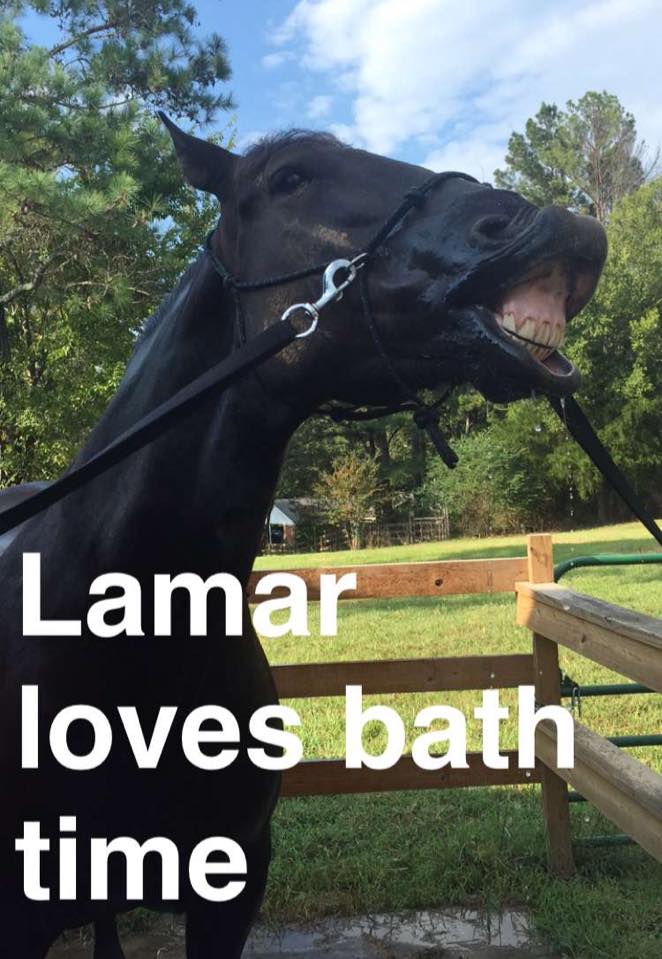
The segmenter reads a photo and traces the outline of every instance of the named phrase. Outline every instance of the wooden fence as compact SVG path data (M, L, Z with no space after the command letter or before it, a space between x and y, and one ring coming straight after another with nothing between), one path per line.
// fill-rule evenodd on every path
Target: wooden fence
M440 515L427 517L410 517L404 522L365 522L361 524L361 533L360 538L363 548L375 548L447 540L450 535L450 525L448 511L444 510ZM347 532L337 527L326 524L303 521L297 526L295 535L289 537L287 542L274 543L269 541L269 534L267 529L259 552L265 555L294 553L308 550L322 552L345 550L350 546Z
M662 620L634 612L554 584L550 566L541 558L528 582L517 585L517 622L531 630L533 635L537 698L540 705L559 701L558 644L662 693ZM536 732L536 754L543 764L543 799L551 865L557 872L567 875L574 871L568 811L567 788L568 783L658 860L662 860L662 777L575 720L575 763L572 769L558 769L556 765L556 727L546 722L540 723Z
M650 686L662 690L662 622L581 595L553 584L552 537L539 534L527 537L527 557L288 570L306 580L310 600L319 598L320 574L357 571L357 589L347 598L358 599L444 596L457 594L517 592L517 622L533 630L533 653L398 660L336 662L273 666L277 687L281 698L306 698L344 695L346 685L361 684L365 694L477 690L535 685L538 704L560 704L559 643ZM387 770L346 769L344 759L304 761L284 774L283 795L292 796L541 783L550 865L554 872L567 876L574 872L566 783L570 783L652 854L662 859L662 778L576 722L574 770L556 770L555 725L540 722L536 738L537 767L531 771L518 768L516 752L508 753L508 769L487 768L480 753L467 754L468 769L422 770L407 756ZM254 573L249 584L249 598L254 598L253 587L262 574Z

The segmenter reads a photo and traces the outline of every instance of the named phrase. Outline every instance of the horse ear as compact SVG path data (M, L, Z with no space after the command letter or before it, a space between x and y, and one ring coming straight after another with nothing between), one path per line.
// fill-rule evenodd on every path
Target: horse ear
M185 133L163 112L159 111L159 116L170 134L185 179L193 187L222 197L230 191L231 180L238 157L227 150L219 146Z

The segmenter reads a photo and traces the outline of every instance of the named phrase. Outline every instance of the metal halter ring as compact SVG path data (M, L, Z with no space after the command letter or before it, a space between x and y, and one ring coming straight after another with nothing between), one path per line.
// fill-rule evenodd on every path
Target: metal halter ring
M314 332L317 327L319 319L319 313L314 304L308 303L298 303L289 307L281 316L282 321L287 320L294 311L301 310L305 311L310 318L310 325L302 331L297 333L295 338L305 338Z

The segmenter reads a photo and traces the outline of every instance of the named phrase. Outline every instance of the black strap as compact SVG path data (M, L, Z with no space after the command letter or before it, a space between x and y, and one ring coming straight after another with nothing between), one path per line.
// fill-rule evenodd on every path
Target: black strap
M617 466L593 429L589 421L574 397L568 397L562 400L556 397L548 396L550 405L564 423L572 437L583 449L606 480L657 541L662 546L662 531L641 501L629 482Z
M218 395L231 384L244 377L261 363L281 351L297 337L297 331L288 319L274 324L178 391L169 399L158 406L98 453L80 465L73 468L56 482L0 514L0 535L37 514L140 449L167 430L176 422L200 406L204 400L214 394Z
M439 425L439 410L435 407L439 404L429 405L421 403L413 415L414 421L419 428L425 430L438 455L449 469L454 469L458 462L459 458L448 442ZM443 399L449 394L447 392Z
M212 240L215 230L208 232L205 242L205 246L207 254L226 287L239 291L256 291L297 281L304 278L323 273L328 265L328 261L308 267L298 271L254 281L239 281L225 266L216 254L213 248Z
M374 345L388 372L400 391L405 395L414 411L414 421L419 428L426 431L437 453L450 470L457 466L458 456L450 446L440 428L438 407L448 395L448 390L439 401L431 405L424 403L395 367L381 339L371 310L365 274L361 272L358 276L363 315ZM445 175L441 173L422 186L417 192L422 198L431 185Z
M448 171L434 174L430 177L419 187L410 188L405 194L402 202L398 207L388 218L366 246L364 251L370 256L381 246L399 224L409 210L421 207L430 191L441 183L452 178L459 178L474 182L478 182L475 178L467 174L454 171Z
M421 186L410 188L405 194L402 202L377 231L361 252L369 259L385 241L411 209L417 209L422 206L428 193L442 182L454 178L464 179L473 182L478 182L473 176L459 172L448 171L431 175ZM238 291L256 291L297 281L304 278L323 273L328 265L328 261L285 274L253 281L237 279L214 252L212 240L215 231L213 230L206 236L205 247L211 261L225 285Z

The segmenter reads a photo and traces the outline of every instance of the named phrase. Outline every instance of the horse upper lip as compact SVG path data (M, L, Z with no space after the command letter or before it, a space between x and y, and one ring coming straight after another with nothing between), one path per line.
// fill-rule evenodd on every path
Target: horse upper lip
M560 207L551 206L541 209L527 227L514 239L478 259L476 263L450 287L446 296L446 305L452 308L475 302L485 302L485 290L490 291L491 302L485 304L494 309L500 295L508 289L544 270L556 261L565 261L572 281L566 307L567 319L572 318L586 305L595 290L607 253L606 233L600 223L592 217L576 215Z

